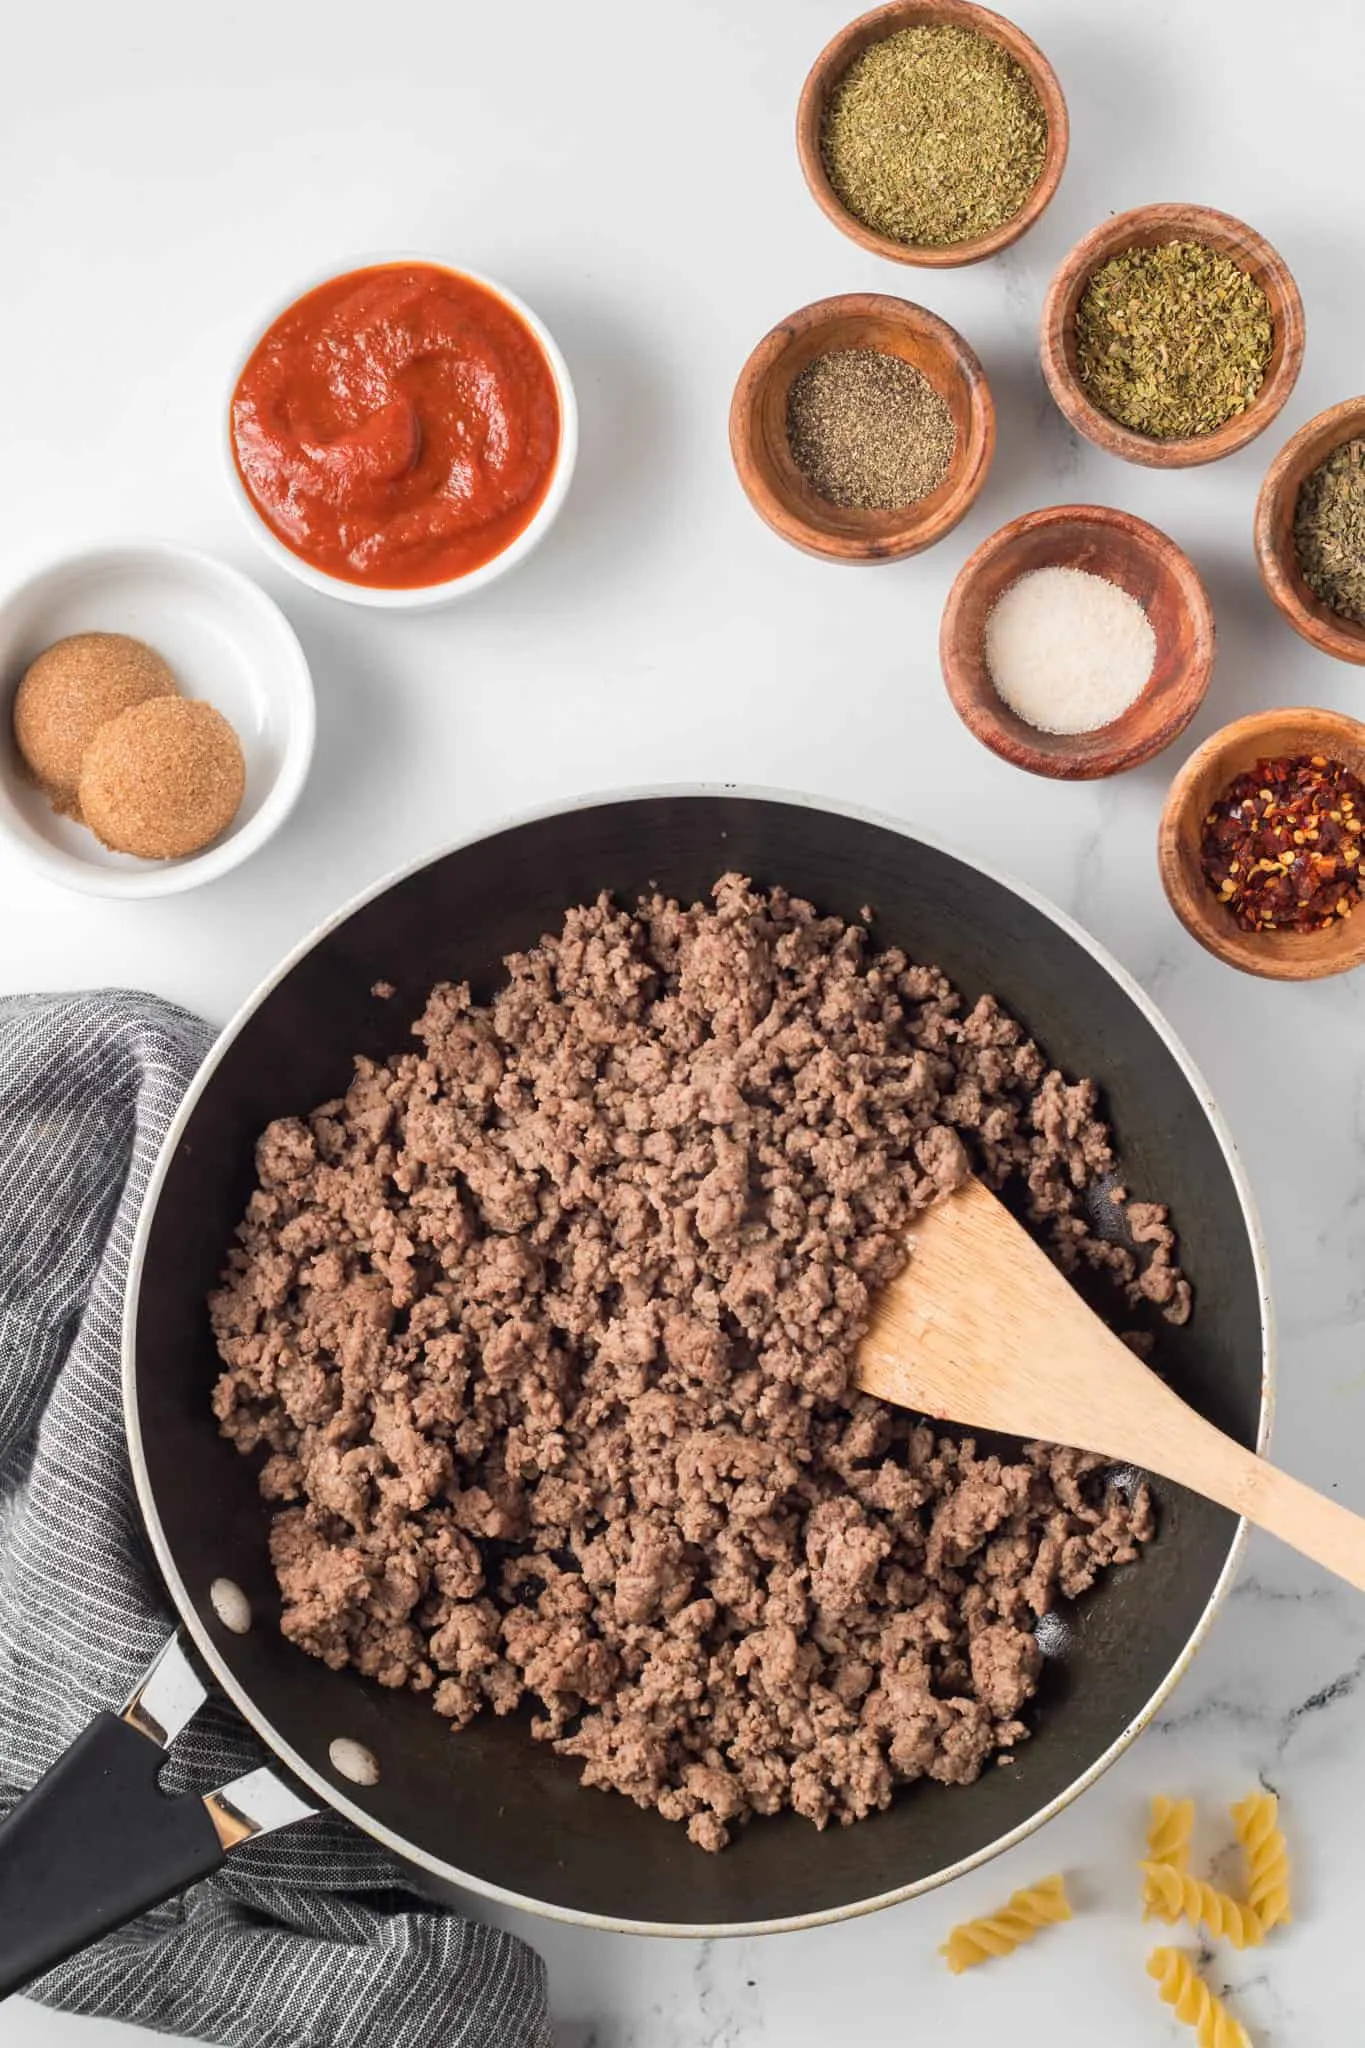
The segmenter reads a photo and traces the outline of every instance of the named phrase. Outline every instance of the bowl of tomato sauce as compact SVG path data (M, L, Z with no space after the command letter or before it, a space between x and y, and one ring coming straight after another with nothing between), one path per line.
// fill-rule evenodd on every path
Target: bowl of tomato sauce
M577 408L567 364L543 322L505 286L436 258L401 256L360 262L299 289L260 326L234 371L226 421L227 468L233 493L258 539L279 565L313 588L355 604L410 609L444 604L471 594L521 562L547 533L568 491L577 451Z

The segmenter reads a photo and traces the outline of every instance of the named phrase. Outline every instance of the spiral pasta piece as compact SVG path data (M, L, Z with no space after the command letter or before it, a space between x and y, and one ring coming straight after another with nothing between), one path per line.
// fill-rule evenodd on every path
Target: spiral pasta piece
M1248 1899L1266 1931L1291 1921L1291 1870L1286 1840L1278 1825L1278 1798L1270 1793L1255 1793L1231 1808L1237 1837L1245 1853L1249 1876Z
M1168 1865L1181 1873L1187 1869L1195 1816L1195 1805L1192 1799L1173 1800L1162 1795L1155 1795L1151 1802L1149 1827L1147 1837L1147 1856L1149 1860Z
M1176 2017L1194 2030L1198 2048L1251 2048L1247 2033L1198 1975L1189 1957L1179 1950L1159 1946L1148 1959L1147 1972L1157 1983L1161 1998L1174 2009Z
M1062 1875L1054 1875L1014 1894L1000 1913L966 1922L954 1928L940 1950L950 1970L958 1974L989 1959L1006 1955L1047 1926L1071 1919L1071 1909Z
M1144 1906L1148 1914L1172 1924L1183 1915L1193 1927L1202 1924L1213 1939L1227 1939L1236 1950L1260 1945L1264 1938L1264 1928L1254 1909L1203 1881L1162 1863L1144 1861L1141 1866L1144 1876Z

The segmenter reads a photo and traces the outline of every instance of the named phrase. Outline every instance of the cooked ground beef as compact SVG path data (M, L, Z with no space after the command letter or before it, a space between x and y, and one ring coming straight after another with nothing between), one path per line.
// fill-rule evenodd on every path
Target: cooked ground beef
M968 1010L940 972L870 948L864 931L728 874L707 909L652 897L626 912L607 899L568 912L561 935L507 961L508 982L485 1009L461 986L437 986L415 1031L423 1049L358 1064L347 1096L264 1132L254 1193L211 1310L224 1370L214 1400L224 1434L261 1464L287 1637L327 1663L426 1693L455 1727L534 1699L533 1733L581 1762L583 1783L622 1791L717 1850L735 1822L790 1805L820 1826L885 1808L896 1784L923 1776L964 1784L1027 1734L1021 1713L1038 1684L1037 1618L1137 1552L1153 1531L1146 1488L1123 1497L1096 1458L1038 1443L990 1455L849 1389L851 1363L872 1292L900 1267L909 1220L973 1170L998 1189L1008 1181L1064 1269L1090 1266L1123 1297L1183 1321L1190 1303L1163 1208L1135 1202L1128 1212L1143 1255L1094 1234L1082 1198L1114 1164L1091 1081L1067 1082L989 996Z

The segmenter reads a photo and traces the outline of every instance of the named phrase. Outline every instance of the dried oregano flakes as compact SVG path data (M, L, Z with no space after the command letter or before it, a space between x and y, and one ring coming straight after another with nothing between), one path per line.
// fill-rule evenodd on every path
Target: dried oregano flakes
M1127 249L1096 268L1082 293L1076 315L1077 368L1081 383L1093 403L1124 427L1158 439L1183 438L1210 433L1251 406L1263 386L1275 336L1269 302L1259 283L1229 257L1201 243L1175 240L1152 247Z

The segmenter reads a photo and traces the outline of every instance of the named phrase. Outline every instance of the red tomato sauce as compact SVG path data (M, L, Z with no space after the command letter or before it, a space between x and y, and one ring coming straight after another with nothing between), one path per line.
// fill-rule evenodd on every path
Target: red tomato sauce
M503 552L532 520L548 489L560 441L560 408L550 363L526 323L499 297L469 278L432 264L397 264L361 269L331 280L298 300L270 326L243 368L231 404L232 441L239 474L260 515L281 542L314 568L350 582L386 588L424 587L465 575Z

